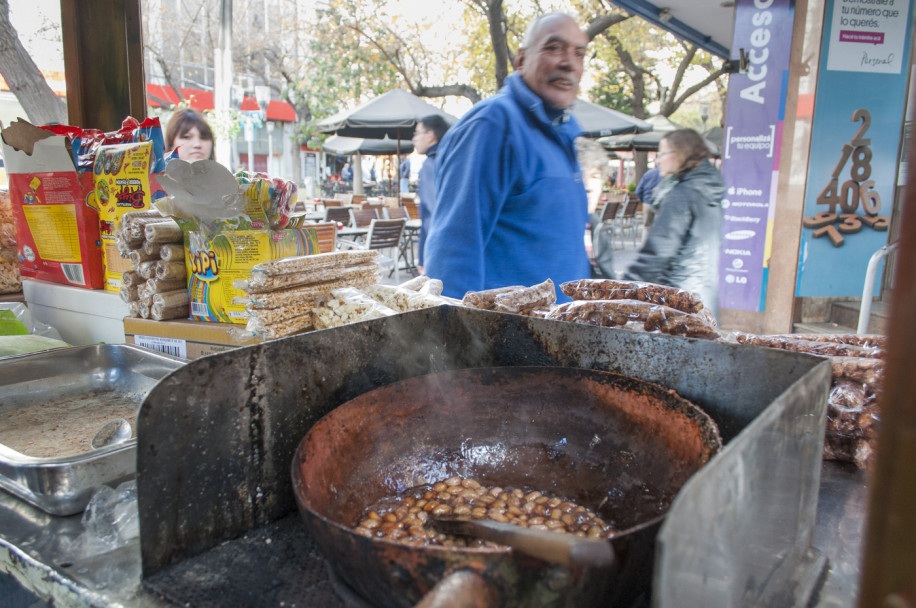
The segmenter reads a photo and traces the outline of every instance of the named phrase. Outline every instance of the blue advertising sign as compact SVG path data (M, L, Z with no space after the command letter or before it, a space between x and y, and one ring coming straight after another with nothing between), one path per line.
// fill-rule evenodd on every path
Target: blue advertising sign
M797 297L844 297L861 296L868 262L872 254L886 243L889 217L895 189L898 155L903 126L912 26L910 20L913 0L828 0L825 9L825 23L814 113L796 289Z
M744 53L746 72L731 75L729 82L726 123L722 151L722 173L727 188L723 206L722 239L719 274L719 307L760 312L764 307L777 183L794 12L794 0L737 0L732 57Z

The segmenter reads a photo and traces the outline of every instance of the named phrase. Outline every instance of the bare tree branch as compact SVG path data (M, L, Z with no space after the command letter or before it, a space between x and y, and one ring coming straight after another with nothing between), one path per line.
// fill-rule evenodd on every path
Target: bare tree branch
M8 0L0 0L0 73L26 113L30 122L38 125L56 122L65 124L67 115L65 104L52 90L39 69L23 46L16 31L9 20L9 7Z
M603 33L609 28L630 18L628 15L617 13L612 13L598 16L591 21L585 31L589 41L593 40L598 35Z
M473 87L463 84L450 84L452 85L432 86L419 86L414 90L414 94L424 97L428 97L461 96L467 98L473 103L478 103L481 99L479 92Z

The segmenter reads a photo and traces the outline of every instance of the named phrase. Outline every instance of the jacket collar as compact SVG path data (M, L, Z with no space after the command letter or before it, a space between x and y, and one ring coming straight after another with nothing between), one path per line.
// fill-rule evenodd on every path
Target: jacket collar
M429 147L426 152L426 156L429 157L435 156L438 150L439 144L441 142L436 142L436 143Z
M533 114L536 119L546 127L557 127L569 133L572 139L582 133L579 125L568 109L563 110L561 114L557 119L551 120L548 115L544 102L526 84L519 73L515 72L506 78L505 85L509 93L519 104Z

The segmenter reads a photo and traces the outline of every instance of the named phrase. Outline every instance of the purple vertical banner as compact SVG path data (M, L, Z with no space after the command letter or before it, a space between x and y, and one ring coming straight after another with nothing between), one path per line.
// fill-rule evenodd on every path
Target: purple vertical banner
M727 190L723 205L722 239L719 274L719 307L758 312L764 309L778 172L794 11L794 0L737 0L732 57L741 57L747 70L730 76L728 92L727 114L722 153L722 171Z

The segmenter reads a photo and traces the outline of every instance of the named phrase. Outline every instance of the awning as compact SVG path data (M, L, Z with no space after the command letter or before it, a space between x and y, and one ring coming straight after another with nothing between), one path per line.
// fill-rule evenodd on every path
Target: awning
M176 104L180 101L179 97L171 86L146 83L147 104L153 107L166 107ZM214 92L188 88L180 88L181 93L189 100L192 108L202 111L214 109ZM275 121L296 122L296 111L288 102L277 100L270 100L267 110L267 119ZM257 111L259 107L255 98L246 96L240 105L240 111Z
M729 59L735 19L735 2L731 0L666 0L662 3L658 0L610 0L613 4L658 26L722 59Z

